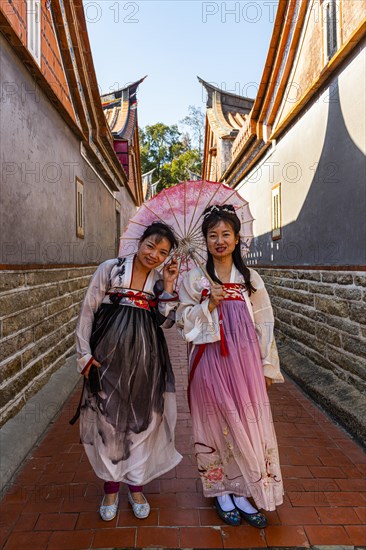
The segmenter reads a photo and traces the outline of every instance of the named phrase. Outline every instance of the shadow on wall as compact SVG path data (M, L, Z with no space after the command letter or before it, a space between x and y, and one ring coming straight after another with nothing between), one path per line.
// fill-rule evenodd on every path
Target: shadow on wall
M328 118L323 146L317 167L304 203L296 220L282 227L282 238L278 241L272 241L272 236L269 232L254 238L251 252L261 260L247 261L248 265L253 267L263 265L364 265L366 257L364 239L366 232L365 199L365 157L350 135L345 122L341 107L338 78L332 85L329 102ZM304 142L300 147L312 146Z

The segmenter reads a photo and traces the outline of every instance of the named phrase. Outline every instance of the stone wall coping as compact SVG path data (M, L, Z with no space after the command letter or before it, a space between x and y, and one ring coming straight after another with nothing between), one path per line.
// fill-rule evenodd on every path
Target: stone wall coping
M53 374L45 385L37 394L30 398L18 414L6 422L0 430L0 445L2 457L0 464L0 491L8 489L12 479L23 464L34 447L44 435L49 426L73 391L81 378L76 369L76 356L74 355L66 360L64 365ZM74 414L70 410L70 418Z
M0 273L21 272L29 272L49 270L61 270L89 268L95 268L103 262L99 263L91 264L62 264L58 265L52 264L26 264L28 265L20 264L14 264L8 265L4 264L0 264Z
M19 351L11 356L5 359L3 363L6 364L10 360L22 355L26 351L41 343L46 341L59 332L62 327L57 327L56 329L46 334L38 339L31 342ZM50 349L47 348L45 351L39 354L32 360L20 371L5 380L0 386L2 388L8 385L32 367L33 363L41 359L49 353ZM78 316L77 315L72 318L63 326L72 325L76 322ZM70 335L69 333L65 336L59 339L59 343L67 339ZM44 375L46 371L42 371L41 375ZM12 334L11 337L20 333L19 333ZM1 340L4 342L6 339Z
M330 417L338 422L364 447L366 446L366 396L362 393L337 377L332 371L324 369L306 357L292 349L290 344L285 343L279 343L279 352L282 369L298 384L300 388L316 402Z

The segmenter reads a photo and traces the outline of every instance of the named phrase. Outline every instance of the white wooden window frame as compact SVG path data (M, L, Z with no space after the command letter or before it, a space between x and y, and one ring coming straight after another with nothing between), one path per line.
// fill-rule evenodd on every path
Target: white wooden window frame
M272 231L272 240L276 240L281 239L282 235L282 218L281 195L281 182L272 187L271 192L271 209Z
M76 176L76 187L75 185L76 193L76 236L83 239L85 236L85 218L84 195L84 183Z
M27 0L27 45L28 49L32 55L39 65L41 65L41 0Z

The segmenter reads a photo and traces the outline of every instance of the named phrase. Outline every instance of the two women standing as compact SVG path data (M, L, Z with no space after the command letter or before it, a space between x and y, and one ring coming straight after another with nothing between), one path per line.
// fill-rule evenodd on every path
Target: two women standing
M273 316L267 292L259 275L245 266L240 253L240 222L232 205L215 206L205 210L202 227L207 246L209 281L198 266L187 274L180 289L177 323L182 336L191 342L189 396L197 461L205 497L214 497L219 516L228 524L239 525L241 516L257 528L267 525L266 517L250 504L246 497L252 497L257 507L272 510L282 502L283 489L276 441L266 388L273 382L282 382L273 334ZM96 475L105 481L105 495L100 510L103 519L108 520L115 516L118 504L118 483L123 482L129 485L128 497L136 517L147 517L150 508L142 492L142 486L174 467L182 459L174 446L174 430L176 418L174 379L163 334L159 325L172 319L179 300L172 290L178 273L175 259L165 266L163 280L155 269L165 261L177 241L167 225L151 224L141 238L138 252L134 257L107 261L99 267L89 286L79 318L77 336L80 372L87 376L91 364L97 365L102 379L102 392L92 395L86 381L81 408L81 438Z

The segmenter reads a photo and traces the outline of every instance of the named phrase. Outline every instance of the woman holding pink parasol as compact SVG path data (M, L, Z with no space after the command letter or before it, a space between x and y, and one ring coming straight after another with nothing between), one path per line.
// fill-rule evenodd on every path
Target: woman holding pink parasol
M176 466L182 458L175 448L174 433L176 418L176 407L174 379L164 335L160 327L163 323L172 325L178 297L172 288L178 274L177 261L173 259L167 262L161 274L155 269L166 261L172 249L176 248L177 242L173 231L165 223L157 222L147 226L141 234L134 254L107 261L98 267L89 285L81 309L76 330L78 361L78 370L86 377L80 405L80 435L88 458L97 476L104 480L104 497L100 507L100 514L103 520L110 521L117 515L120 481L128 485L128 499L136 517L143 519L149 515L150 507L142 492L143 485L158 477Z
M197 461L205 497L215 497L215 505L220 517L228 524L239 525L242 517L253 526L260 528L267 526L266 517L257 509L272 510L282 503L283 489L276 438L267 393L272 382L283 382L273 332L274 319L268 295L261 278L257 272L245 266L241 252L240 233L241 223L232 204L213 204L205 210L201 227L207 249L206 269L202 266L191 270L185 275L180 290L180 304L177 311L177 324L183 337L194 345L190 358L190 378L188 394L191 411ZM247 497L253 497L256 507L249 502Z

